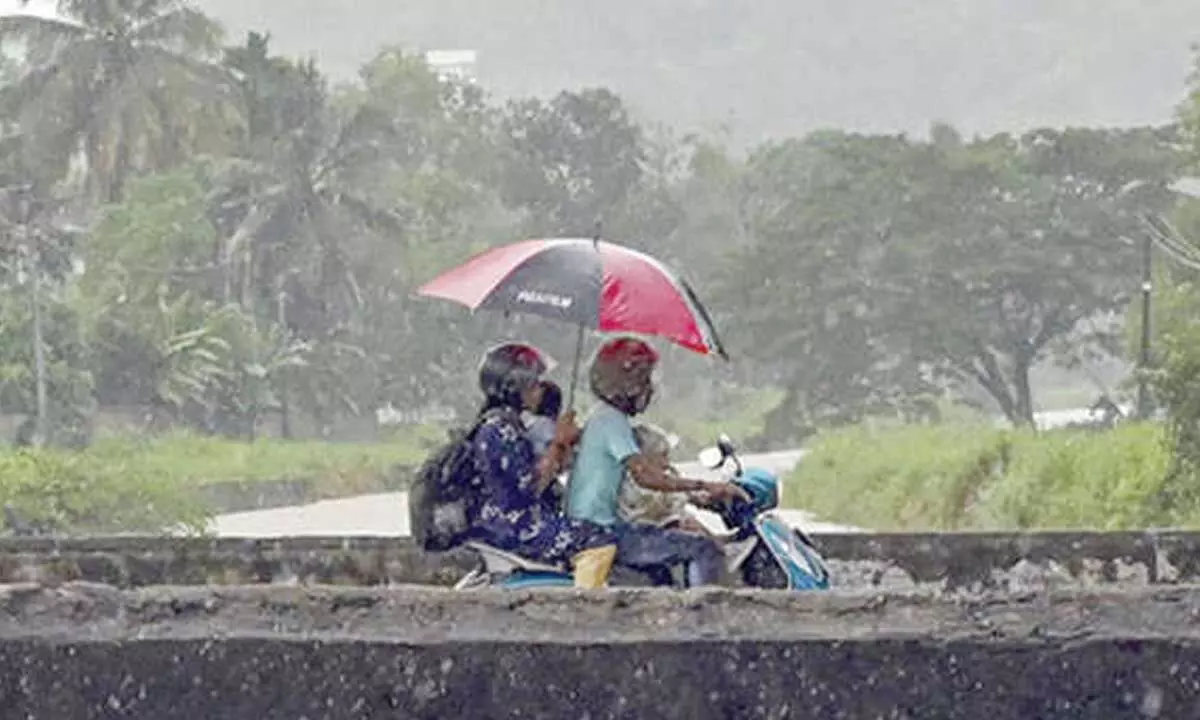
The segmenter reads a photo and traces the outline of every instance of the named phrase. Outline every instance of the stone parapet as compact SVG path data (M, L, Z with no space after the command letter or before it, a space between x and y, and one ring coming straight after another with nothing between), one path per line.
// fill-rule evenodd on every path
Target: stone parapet
M1199 590L1193 587L946 597L932 592L857 597L720 591L673 593L634 591L453 592L432 588L296 588L262 587L118 589L96 585L20 586L0 589L0 690L6 716L55 720L177 717L185 707L189 716L227 720L503 717L560 718L927 718L978 720L1169 718L1191 717L1200 700Z

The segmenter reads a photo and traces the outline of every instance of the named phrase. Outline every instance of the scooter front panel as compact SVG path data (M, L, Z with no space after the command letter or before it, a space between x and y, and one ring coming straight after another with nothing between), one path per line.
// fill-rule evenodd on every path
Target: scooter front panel
M765 513L755 519L755 527L760 537L787 574L790 590L824 590L830 586L828 571L823 561L815 549L804 543L790 525L772 513Z

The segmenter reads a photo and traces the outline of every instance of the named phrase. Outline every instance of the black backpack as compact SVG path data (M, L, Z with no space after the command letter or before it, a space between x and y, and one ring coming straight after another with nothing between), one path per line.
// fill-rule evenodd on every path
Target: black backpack
M491 412L479 417L470 428L451 429L449 441L428 457L415 475L409 493L410 531L417 545L425 551L436 552L449 550L460 543L469 528L466 513L467 494L476 471L473 443L476 432Z

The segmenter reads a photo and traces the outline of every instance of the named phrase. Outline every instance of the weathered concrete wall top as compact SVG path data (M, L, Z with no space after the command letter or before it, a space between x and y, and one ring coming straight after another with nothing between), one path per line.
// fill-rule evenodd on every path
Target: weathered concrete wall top
M408 539L365 538L338 540L307 538L292 540L253 540L156 537L114 537L82 539L15 538L0 540L0 583L89 581L123 587L155 585L306 584L332 584L374 586L400 583L411 584L451 585L473 566L474 558L467 554L428 554L420 552Z
M987 594L953 600L930 593L858 598L719 591L684 593L636 592L455 593L438 589L292 588L156 588L133 591L70 585L52 589L21 585L0 591L0 690L5 716L44 720L177 717L182 707L192 716L226 720L505 717L550 718L936 718L940 719L1191 718L1200 699L1200 589L1183 587L1132 592L1063 592L1013 598Z
M0 582L84 580L126 586L161 584L320 583L379 585L402 583L451 584L475 561L468 553L424 555L406 538L361 537L357 538L213 539L154 537L114 537L82 539L0 538ZM881 586L892 588L931 584L947 589L1004 588L1069 584L1169 584L1200 581L1200 532L1097 532L882 534L834 534L817 536L817 543L831 563L837 584L850 587Z
M1018 640L1051 644L1084 636L1200 641L1200 587L1070 590L1020 594L984 592L950 596L931 591L860 595L806 594L738 589L709 589L673 592L634 588L581 591L569 589L455 591L424 586L375 587L166 586L126 589L91 583L69 583L55 587L26 583L0 585L0 639L43 638L64 631L77 638L113 641L270 632L328 639L341 636L424 644L471 640L560 643L599 643L701 639L802 641L813 640L886 639L967 640L995 643Z

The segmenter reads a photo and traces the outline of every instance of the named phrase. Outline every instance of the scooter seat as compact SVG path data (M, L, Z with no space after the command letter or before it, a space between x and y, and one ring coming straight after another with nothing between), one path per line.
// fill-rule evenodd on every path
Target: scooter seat
M712 521L706 521L695 506L688 505L684 509L684 513L690 518L699 522L706 527L712 536L719 541L727 541L731 540L739 533L739 529L727 527L720 519L715 520L719 527L713 527ZM681 518L673 517L671 521L678 522Z
M483 543L475 542L467 542L466 546L480 554L488 572L492 574L509 574L516 570L521 570L531 572L541 572L562 573L566 572L563 568L558 566L537 562Z

